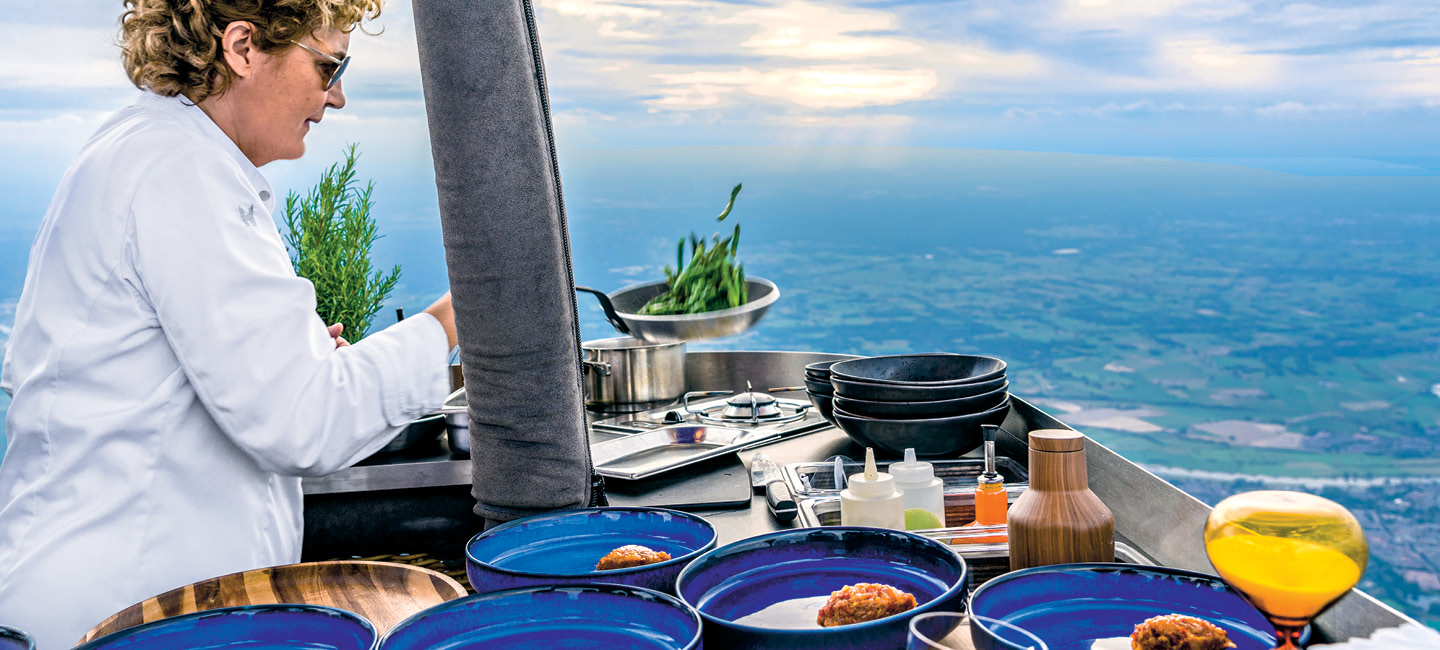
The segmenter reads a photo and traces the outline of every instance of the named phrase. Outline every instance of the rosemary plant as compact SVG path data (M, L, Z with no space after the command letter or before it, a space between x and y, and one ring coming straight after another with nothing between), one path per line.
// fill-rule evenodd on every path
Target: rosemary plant
M343 323L343 336L353 342L364 337L373 318L398 281L401 268L397 265L388 274L372 270L371 247L380 237L371 213L373 180L360 189L355 182L355 167L359 156L356 143L346 148L344 162L333 165L323 173L320 182L303 197L291 191L286 198L285 219L290 234L284 236L296 274L310 280L315 286L318 313L326 324Z

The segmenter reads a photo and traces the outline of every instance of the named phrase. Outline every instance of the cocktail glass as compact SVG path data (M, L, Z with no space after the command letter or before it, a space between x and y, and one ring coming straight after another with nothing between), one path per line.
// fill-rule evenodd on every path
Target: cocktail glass
M1299 636L1305 625L1349 591L1362 576L1368 560L1368 543L1356 518L1341 505L1318 496L1290 491L1254 491L1231 496L1218 503L1207 520L1203 535L1209 560L1221 577L1272 622L1276 632L1278 649L1300 648Z

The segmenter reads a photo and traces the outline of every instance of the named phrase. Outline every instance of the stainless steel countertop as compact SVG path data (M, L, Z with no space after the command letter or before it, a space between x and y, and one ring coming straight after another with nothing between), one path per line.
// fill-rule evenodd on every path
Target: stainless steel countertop
M401 454L369 459L360 464L325 476L306 478L301 484L306 495L465 485L471 484L470 460L453 458L441 440L441 449L428 456L405 456ZM796 386L801 384L805 364L834 359L852 358L848 355L800 352L691 352L686 355L686 390L742 390L748 380L756 386ZM764 448L790 451L792 442L806 446L794 452L799 454L810 453L808 445L844 444L849 440L838 430L831 429L814 433ZM776 393L777 397L808 400L803 391ZM587 415L591 421L608 415L592 412ZM829 442L805 442L821 435ZM812 459L796 456L793 463ZM815 458L821 459L830 454L839 452L825 452ZM748 466L749 454L741 454ZM777 463L793 462L777 458ZM608 438L615 434L598 434Z
M1212 573L1199 537L1210 507L1093 440L1087 438L1087 465L1091 488L1115 514L1117 538L1123 539L1160 565ZM307 479L303 482L305 494L318 494L464 485L470 485L470 461L452 459L447 450L430 457L391 460L353 467L322 477ZM759 386L797 385L805 364L846 355L791 352L700 352L687 355L687 390L742 387L747 379ZM1324 637L1331 640L1370 635L1378 629L1415 621L1355 589L1316 621L1315 626ZM833 426L739 454L747 467L754 453L762 451L780 465L821 460L836 454L862 459L865 450ZM749 508L698 512L715 526L721 545L758 535L797 526L796 522L782 524L769 515L763 494L752 496ZM1012 399L1013 408L1002 426L1019 438L1003 435L996 442L1000 453L1024 463L1028 460L1024 438L1032 430L1070 427L1019 398ZM784 395L804 399L803 393Z
M307 495L378 491L383 490L467 485L471 483L471 464L468 458L454 459L441 440L442 453L418 458L408 457L377 464L353 466L321 477L307 477L302 482L303 493Z
M381 464L355 466L323 477L307 478L302 483L305 494L325 494L464 485L471 485L471 465L469 459L452 459L447 449L441 454L417 458L399 459ZM748 468L753 453L761 450L779 464L817 460L838 454L863 459L864 449L855 444L841 431L831 426L816 431L752 450L740 451L740 458ZM770 515L763 494L753 496L749 507L729 510L695 511L716 526L720 545L758 535L796 526L798 519L782 525Z

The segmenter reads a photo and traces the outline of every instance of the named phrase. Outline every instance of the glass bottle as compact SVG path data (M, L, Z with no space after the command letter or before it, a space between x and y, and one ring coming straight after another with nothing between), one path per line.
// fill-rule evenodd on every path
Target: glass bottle
M1007 524L1008 497L1002 478L996 469L995 435L999 427L984 424L985 471L977 478L977 486L973 489L975 514L975 520L966 526L1003 526ZM1008 539L1008 532L966 539L967 543L1006 543Z

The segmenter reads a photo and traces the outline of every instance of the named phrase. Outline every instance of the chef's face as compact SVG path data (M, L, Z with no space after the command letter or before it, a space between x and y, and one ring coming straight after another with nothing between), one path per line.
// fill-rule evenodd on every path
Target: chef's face
M327 89L327 83L337 66L331 59L301 47L295 46L260 59L257 63L256 74L233 88L242 95L249 113L241 118L248 124L236 143L257 167L274 160L300 158L305 152L304 138L313 124L320 122L327 108L341 109L346 103L341 80ZM330 28L324 28L297 40L302 44L338 59L345 57L350 41L349 33Z

